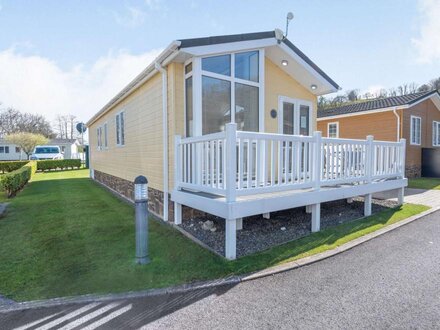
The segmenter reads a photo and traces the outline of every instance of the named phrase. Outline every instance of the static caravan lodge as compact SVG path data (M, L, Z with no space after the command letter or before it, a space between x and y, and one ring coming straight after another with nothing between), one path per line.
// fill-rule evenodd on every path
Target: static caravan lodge
M142 72L125 88L89 120L90 157L91 177L127 199L133 200L133 179L139 175L145 175L149 182L149 210L165 221L173 221L177 226L194 210L210 213L225 219L225 256L230 259L236 258L236 234L243 217L258 214L270 216L270 212L307 205L312 207L312 231L319 231L321 202L363 195L367 196L366 213L371 205L371 194L379 191L402 188L406 183L402 171L404 141L383 144L372 140L354 141L322 138L316 130L317 96L338 91L338 85L279 31L275 31L179 40L173 42ZM372 153L386 150L394 158L388 162L378 164Z

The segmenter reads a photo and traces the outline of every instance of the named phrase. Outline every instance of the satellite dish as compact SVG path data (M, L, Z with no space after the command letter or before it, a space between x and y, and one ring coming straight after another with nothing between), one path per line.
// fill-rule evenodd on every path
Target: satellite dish
M77 131L81 134L84 134L82 133L86 132L87 128L85 124L81 122L77 124L76 127Z

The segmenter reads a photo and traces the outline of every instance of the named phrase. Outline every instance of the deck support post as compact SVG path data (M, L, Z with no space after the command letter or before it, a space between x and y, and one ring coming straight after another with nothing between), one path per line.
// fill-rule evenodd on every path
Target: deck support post
M398 195L397 200L398 198L398 204L399 206L404 204L404 189L403 187L398 189Z
M311 221L311 230L312 232L316 232L320 231L320 217L321 212L320 203L315 204L311 205L312 220Z
M243 218L237 218L236 221L236 230L242 230L243 228Z
M174 222L177 226L178 225L182 224L182 204L180 204L176 202L174 202Z
M266 213L263 213L262 216L264 219L270 219L270 212Z
M306 205L306 213L308 214L312 213L312 205Z
M236 235L237 219L225 219L225 256L227 259L232 260L236 259Z
M348 204L352 204L353 202L353 198L347 198L347 202Z
M364 216L370 216L372 213L372 194L368 194L364 196Z

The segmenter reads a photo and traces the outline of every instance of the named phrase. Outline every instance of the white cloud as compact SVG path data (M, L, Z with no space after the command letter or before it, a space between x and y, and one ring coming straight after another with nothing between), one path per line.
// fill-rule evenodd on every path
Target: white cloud
M435 61L440 61L440 0L419 0L418 3L420 15L419 22L420 22L419 37L412 39L413 46L415 47L418 54L417 62L424 63L431 63Z
M114 16L117 23L125 27L129 27L132 28L137 27L143 24L145 20L146 16L146 13L141 9L135 7L127 6L126 9L126 13L125 11L122 15L121 13L114 12Z
M163 9L164 5L163 6L162 0L145 0L145 3L147 7L151 10L159 10Z
M86 121L133 79L138 74L159 54L161 50L154 50L138 55L133 55L123 51L112 53L100 58L90 66L79 64L67 70L63 69L50 59L34 55L29 56L18 53L14 47L0 52L0 100L2 107L11 106L25 112L42 114L52 121L57 114L75 114L79 120Z

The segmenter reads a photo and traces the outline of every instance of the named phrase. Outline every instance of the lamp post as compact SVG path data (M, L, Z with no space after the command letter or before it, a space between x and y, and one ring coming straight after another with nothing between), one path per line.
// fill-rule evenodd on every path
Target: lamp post
M141 264L148 264L150 261L148 254L148 179L144 176L139 176L134 179L135 195L135 210L136 232L136 263Z

